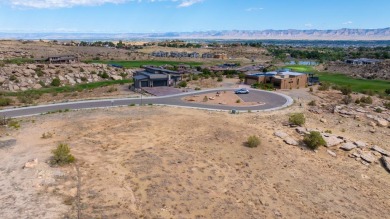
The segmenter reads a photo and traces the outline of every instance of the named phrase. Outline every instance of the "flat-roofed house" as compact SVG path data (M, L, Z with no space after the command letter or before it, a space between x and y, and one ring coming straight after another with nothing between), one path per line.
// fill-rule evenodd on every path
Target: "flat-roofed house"
M134 81L134 88L151 87L172 86L176 85L176 83L182 79L182 76L180 72L168 70L167 69L159 68L151 66L146 66L143 71L137 71L134 75L133 77Z
M272 84L275 88L280 89L292 89L301 88L305 87L308 83L308 75L304 73L293 72L285 70L281 71L271 72L262 73L262 72L246 75L245 79L245 83L249 85L252 85L258 83L268 84Z

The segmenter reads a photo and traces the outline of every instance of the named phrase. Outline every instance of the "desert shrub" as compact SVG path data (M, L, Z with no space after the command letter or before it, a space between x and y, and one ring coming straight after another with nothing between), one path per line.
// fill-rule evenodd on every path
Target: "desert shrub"
M38 77L42 77L44 74L41 68L37 68L36 70L35 68L35 72Z
M322 145L326 145L326 143L325 141L319 132L313 131L309 133L311 134L306 134L303 141L310 149L314 150L318 148L318 147Z
M376 93L372 90L363 90L362 93L370 96L376 95L374 94Z
M16 76L15 75L11 75L9 79L11 81L17 81L18 80Z
M340 92L341 91L343 95L348 95L352 93L352 90L350 86L343 86L340 88Z
M221 76L219 76L217 80L218 82L222 82L223 81L223 77Z
M86 82L88 79L85 77L81 77L81 79L80 77L81 81Z
M313 92L313 88L311 86L309 89L309 92Z
M204 96L203 101L203 102L207 102L208 101L208 97L206 96Z
M116 92L118 89L117 88L112 86L113 87L111 87L106 91L109 93Z
M108 76L107 72L104 71L104 72L98 74L101 78L105 79L109 78L109 74Z
M133 103L128 106L135 106L135 104Z
M388 89L386 89L385 92L387 95L390 95L390 88Z
M11 100L13 99L0 97L0 106L7 106L11 105L13 101Z
M291 115L290 115L289 119L289 123L295 125L302 126L305 122L305 118L303 113L295 113Z
M386 109L390 109L390 102L386 102L385 104L384 102L384 106Z
M258 137L253 135L253 136L248 137L248 139L246 143L246 146L252 148L258 147L261 143L261 141Z
M199 76L195 75L193 77L192 75L192 80L196 80L195 81L199 79Z
M59 78L54 78L51 83L51 86L58 87L61 85L61 82Z
M381 108L377 108L376 107L375 112L380 113L384 112L383 111Z
M74 156L70 153L70 149L68 145L66 144L62 144L62 143L58 145L56 149L52 151L53 156L51 160L51 164L54 165L63 165L71 163L75 161L75 160Z
M202 89L200 87L196 87L195 90L198 91Z
M178 86L181 87L187 87L187 82L186 81L182 81L178 83Z
M358 97L355 101L355 104L360 104L360 99Z
M84 68L80 67L80 72L85 72Z
M10 127L14 128L15 129L19 129L21 127L19 121L15 120L9 120L8 125Z
M363 103L368 104L372 104L373 102L372 98L369 96L364 97L364 96L360 98L360 102Z
M241 101L242 100L238 99L237 98L236 103L241 103Z
M351 95L346 95L342 98L342 102L347 105L353 102L353 97L352 99Z
M322 82L318 89L318 90L323 91L329 90L330 86L330 83L326 82Z
M309 102L308 105L311 106L316 106L316 102L317 101L313 100Z
M330 130L326 130L325 133L332 134L332 131Z
M53 137L53 133L49 132L45 133L43 133L41 137L42 139L46 139L51 138Z

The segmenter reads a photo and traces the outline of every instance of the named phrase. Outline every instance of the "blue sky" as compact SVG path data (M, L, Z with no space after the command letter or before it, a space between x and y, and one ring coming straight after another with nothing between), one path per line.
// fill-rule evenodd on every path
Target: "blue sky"
M390 27L390 0L385 0L0 0L0 32L92 32L115 33L183 32L190 31L225 30L253 30L276 29L328 29L351 28L381 28Z

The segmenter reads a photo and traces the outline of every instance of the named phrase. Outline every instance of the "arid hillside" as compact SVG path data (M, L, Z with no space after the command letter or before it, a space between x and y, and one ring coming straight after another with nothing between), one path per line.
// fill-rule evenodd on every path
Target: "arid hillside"
M313 95L301 89L288 93L296 99L296 104L284 110L265 113L246 113L234 115L223 112L214 112L167 107L149 106L67 112L22 119L19 123L21 127L16 130L10 127L1 129L0 157L2 157L0 197L3 203L0 208L0 218L25 218L29 217L50 218L130 218L357 218L387 218L390 204L387 192L390 185L390 175L381 164L382 153L370 149L373 145L389 151L390 129L383 126L389 116L389 111L375 112L375 106L382 104L376 99L373 105L364 107L357 105L341 106L337 101L342 95L333 91L320 93L315 91ZM76 163L62 167L49 167L48 162L52 151L60 142L70 145L72 154L76 157ZM308 130L318 130L326 137L329 147L321 147L314 152L302 144L302 134ZM284 126L292 112L303 112L307 118L304 127L299 128ZM261 138L261 145L256 148L247 148L244 143L252 134ZM351 151L340 149L346 143L353 145ZM316 100L318 106L307 106L309 100ZM37 161L22 168L26 162L36 157ZM6 144L6 139L17 139Z

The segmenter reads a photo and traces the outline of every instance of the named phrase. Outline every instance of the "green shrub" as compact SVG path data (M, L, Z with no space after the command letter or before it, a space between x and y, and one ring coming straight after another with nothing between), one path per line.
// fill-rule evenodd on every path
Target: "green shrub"
M363 103L368 104L372 104L373 102L372 98L369 96L364 97L364 96L360 98L360 102Z
M342 100L343 103L347 105L353 102L352 96L350 95L345 95Z
M13 100L9 98L5 98L1 97L0 100L0 106L8 106L12 104L13 102Z
M318 90L323 91L329 90L330 86L330 83L326 82L322 82L318 89Z
M386 102L385 104L384 102L384 106L386 109L390 109L390 102Z
M376 107L375 112L380 113L384 112L383 111L381 108L377 108Z
M340 92L341 91L343 95L348 95L352 93L352 88L349 86L343 86L340 88Z
M178 83L178 86L184 88L182 87L187 87L187 82L186 81L182 81Z
M224 81L223 80L223 77L221 76L219 77L218 77L217 81L220 82Z
M309 133L311 134L306 134L303 141L310 149L314 150L318 148L318 147L322 145L325 146L326 144L325 140L323 138L320 133L316 131L313 131Z
M295 113L291 115L290 115L289 119L289 123L293 125L302 126L305 122L305 118L303 113Z
M241 101L242 100L238 99L237 98L236 103L241 103Z
M316 106L316 102L317 101L313 100L309 102L308 105L311 106Z
M390 95L390 88L388 89L386 89L385 92L387 95Z
M253 135L253 136L248 137L248 139L246 143L246 146L252 148L258 147L261 143L261 141L258 137Z
M51 86L58 87L61 85L61 82L59 78L54 78L51 83Z
M21 127L19 121L15 120L11 120L8 122L8 126L14 128L15 129L19 129Z
M202 89L200 87L196 87L195 90L198 91Z
M74 156L70 153L70 149L68 145L66 144L62 144L62 143L58 145L56 149L52 151L53 156L51 160L51 164L54 165L60 165L60 166L74 162L75 160Z

